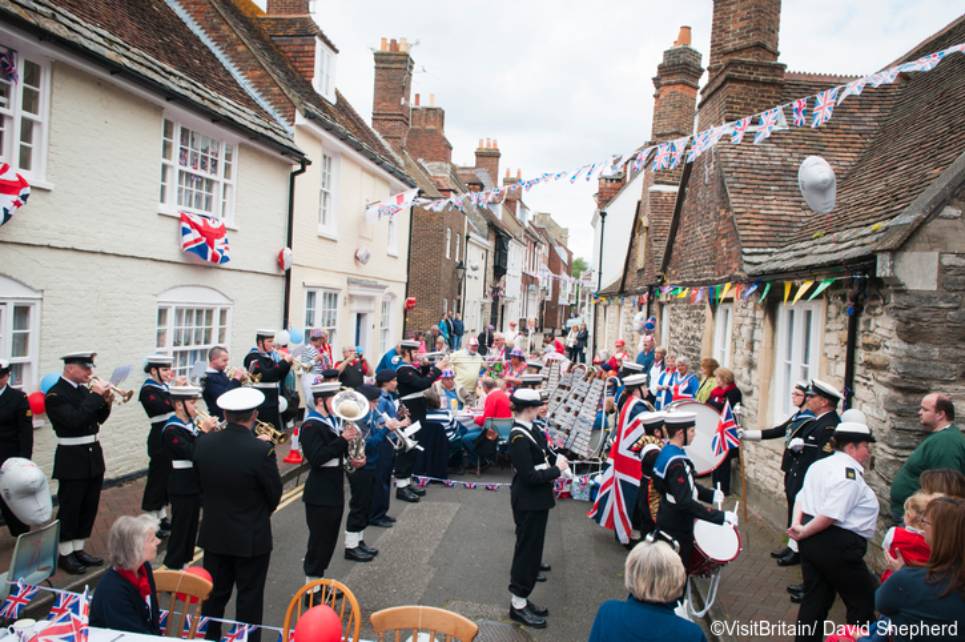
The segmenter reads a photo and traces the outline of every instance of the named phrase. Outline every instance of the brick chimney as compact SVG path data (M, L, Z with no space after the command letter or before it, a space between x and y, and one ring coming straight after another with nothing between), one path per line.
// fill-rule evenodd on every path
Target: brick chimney
M781 0L714 0L710 56L708 70L708 81L703 90L700 106L700 121L709 125L760 111L781 102L785 66L778 62L778 52Z
M598 191L596 195L597 205L598 209L605 209L614 196L623 188L625 180L625 174L621 172L614 175L605 177L601 175L598 180Z
M271 16L291 16L310 15L309 6L311 0L268 0L266 13Z
M413 157L432 162L444 162L451 163L452 146L445 136L444 129L445 113L443 109L435 105L435 96L430 93L428 106L421 104L421 96L416 93L415 102L411 110L411 126L408 133L406 144L406 148Z
M410 127L410 94L414 64L409 52L409 45L405 39L400 40L381 38L379 50L374 53L375 65L375 73L372 118L372 127L398 151L406 147L408 134Z
M521 194L521 190L515 189L511 190L507 189L503 203L512 213L514 217L517 216L518 204ZM522 170L518 168L515 176L511 176L511 170L507 167L503 181L503 186L507 188L521 181L522 174Z
M498 183L499 177L499 161L501 156L496 139L480 139L479 144L475 152L475 167L481 169L485 169L494 183Z
M653 141L665 141L689 135L693 130L693 124L699 80L703 72L701 65L701 55L691 47L691 28L683 25L672 47L664 51L662 61L653 80L655 90L651 137Z

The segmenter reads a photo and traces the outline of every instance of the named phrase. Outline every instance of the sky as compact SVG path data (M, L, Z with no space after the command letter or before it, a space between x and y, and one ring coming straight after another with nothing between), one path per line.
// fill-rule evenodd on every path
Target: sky
M453 147L453 162L474 165L474 151L480 138L496 138L501 152L500 171L522 169L524 178L573 168L635 149L649 137L653 97L652 78L665 50L671 46L681 25L692 26L693 46L708 61L712 0L682 0L658 3L651 0L609 0L605 3L563 0L469 0L392 2L380 0L317 0L314 17L338 49L336 85L357 111L370 123L373 91L373 52L382 37L406 38L418 44L410 51L416 65L412 93L433 94L446 114L446 134ZM960 15L960 4L951 0L783 0L779 57L789 70L863 75L884 67ZM539 186L523 196L533 210L550 212L569 232L570 246L576 256L590 257L596 180Z

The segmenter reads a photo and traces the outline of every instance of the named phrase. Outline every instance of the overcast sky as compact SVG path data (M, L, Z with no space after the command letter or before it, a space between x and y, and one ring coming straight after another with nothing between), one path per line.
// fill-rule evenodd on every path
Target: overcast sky
M318 0L315 15L324 32L338 47L337 86L367 121L371 122L374 49L382 36L419 41L412 51L417 71L412 93L433 94L446 113L446 134L453 146L453 162L471 166L479 137L497 138L502 155L501 170L521 168L525 179L549 171L569 169L635 148L649 137L654 76L664 50L671 46L681 25L693 26L693 46L701 53L706 67L710 38L712 0L657 2L650 0L610 0L604 3L561 0L459 0L446 2L362 0ZM880 69L956 18L961 6L949 0L783 0L779 58L792 70L860 74ZM524 197L533 210L551 212L556 220L570 230L570 245L576 256L591 257L594 182L537 186Z

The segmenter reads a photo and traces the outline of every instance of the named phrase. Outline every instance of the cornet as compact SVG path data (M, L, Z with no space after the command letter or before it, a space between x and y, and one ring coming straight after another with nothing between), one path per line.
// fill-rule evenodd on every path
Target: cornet
M288 442L290 438L287 432L279 430L271 423L260 421L256 421L253 431L256 436L267 436L272 443L277 446Z
M203 411L196 408L194 418L196 427L200 430L199 423L208 424L214 424L210 430L211 432L223 430L226 426L226 422L217 420Z
M336 394L332 400L333 413L339 418L346 422L353 423L365 417L369 411L369 402L362 394L349 388ZM344 465L346 472L352 473L355 469L350 462L363 459L365 455L365 442L364 435L360 432L359 436L348 442L348 448L347 459Z
M88 388L91 388L94 383L99 383L107 386L109 390L120 398L120 403L128 403L134 394L134 390L128 390L122 389L113 384L104 381L98 377L94 376L89 379Z

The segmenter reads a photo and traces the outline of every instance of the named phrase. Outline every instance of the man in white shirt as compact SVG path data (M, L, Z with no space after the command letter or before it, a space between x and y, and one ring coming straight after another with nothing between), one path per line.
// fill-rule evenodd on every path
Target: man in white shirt
M478 380L480 371L484 364L484 359L478 352L479 344L477 337L470 336L466 343L465 347L452 354L450 358L450 363L455 373L456 386L470 393L474 391Z

